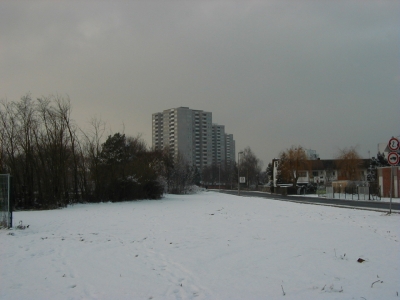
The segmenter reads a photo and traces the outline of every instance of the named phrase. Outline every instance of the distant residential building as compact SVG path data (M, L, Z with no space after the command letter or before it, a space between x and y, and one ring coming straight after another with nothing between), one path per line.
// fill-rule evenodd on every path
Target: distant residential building
M318 160L309 160L309 170L304 170L300 172L299 176L298 183L310 183L325 184L333 181L338 180L338 168L335 160L330 159L324 160L316 159Z
M389 197L391 196L396 198L400 198L400 166L393 167L393 175L392 172L392 167L388 166L383 167L377 167L377 178L381 193L381 197ZM379 154L383 154L386 161L388 156L391 151L388 146L388 142L384 143L379 143L377 149ZM400 135L396 138L400 140Z
M278 176L280 175L278 167L279 167L279 162L280 160L276 158L275 157L272 161L272 169L273 167L272 176L272 185L273 187L277 187L278 181Z
M225 127L224 125L212 124L212 158L213 164L219 165L220 164L225 164L226 157L225 136Z
M319 154L317 154L316 150L309 149L305 149L306 154L309 160L315 160L319 159Z
M169 147L171 154L175 157L179 154L183 156L188 163L201 169L214 163L218 164L227 161L226 151L225 126L216 124L212 124L212 113L199 110L193 110L187 107L179 107L152 114L152 145L155 150L160 150ZM232 146L232 142L230 142L230 149ZM231 137L234 145L233 136ZM229 157L230 161L233 159Z
M389 148L388 147L388 143L378 143L377 147L378 153L384 153L386 154L390 152Z
M322 184L326 184L335 181L348 179L341 176L339 169L337 160L328 159L326 160L317 159L315 160L309 160L308 169L303 170L299 171L297 184L313 183ZM370 159L361 159L360 163L360 170L359 177L362 182L367 180L368 171L371 161ZM279 173L279 159L273 159L272 163L273 165L273 186L275 187L278 185L276 181L278 177Z
M226 134L225 132L225 155L226 163L227 167L232 168L235 164L235 157L236 159L235 152L235 141L232 134Z
M392 168L393 167L378 167L377 170L377 176L381 194L379 195L382 197L390 197L399 198L400 196L400 167L397 166Z
M347 178L343 177L340 173L338 165L338 161L330 159L324 160L316 159L318 160L309 160L309 169L301 171L299 176L298 183L309 183L326 184L333 181L340 180L346 180ZM370 165L371 161L370 159L361 159L360 161L359 172L358 176L361 181L367 181L368 169Z

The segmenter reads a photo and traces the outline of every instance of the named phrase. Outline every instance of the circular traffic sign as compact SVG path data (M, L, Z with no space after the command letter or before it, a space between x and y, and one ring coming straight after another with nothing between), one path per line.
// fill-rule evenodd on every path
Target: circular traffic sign
M400 141L397 138L393 137L389 140L388 146L391 151L395 151L399 149L400 145Z
M399 163L400 157L398 153L394 152L390 152L388 155L388 162L390 165L395 166Z

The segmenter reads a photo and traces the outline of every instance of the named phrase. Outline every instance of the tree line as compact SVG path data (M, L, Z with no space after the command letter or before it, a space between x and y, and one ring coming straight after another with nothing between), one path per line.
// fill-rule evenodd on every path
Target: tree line
M202 180L204 184L213 186L222 185L227 188L235 189L238 181L238 170L241 177L245 177L246 179L245 187L256 187L259 183L264 183L267 177L262 170L263 163L255 154L250 147L246 147L243 151L240 151L239 160L236 164L228 164L224 161L220 163L214 163L209 166L203 168L202 175Z
M4 100L0 100L0 173L10 173L13 177L16 208L48 208L63 207L69 204L83 202L118 201L141 199L160 199L165 192L178 194L186 192L189 186L198 184L236 188L238 183L238 175L246 177L246 182L242 187L253 188L271 181L273 168L271 162L263 172L262 163L248 146L240 152L239 163L229 164L223 163L215 163L200 170L186 162L182 155L175 157L173 151L165 147L162 151L155 151L148 147L140 135L132 137L119 132L106 136L106 123L94 117L90 122L89 129L82 130L71 117L71 105L69 97L51 96L34 99L28 93L18 101L11 102ZM293 146L279 154L279 169L278 182L292 183L295 187L302 171L311 171L310 163L303 147ZM360 180L361 157L354 148L340 150L335 162L341 178L352 180ZM378 152L377 158L372 158L368 181L376 181L374 168L387 164L386 158Z
M154 151L149 148L140 136L130 137L118 132L106 136L106 123L96 118L91 119L89 130L82 130L71 117L71 105L69 97L51 96L34 99L28 93L18 101L10 102L6 100L0 100L0 173L12 174L14 185L15 207L23 209L38 208L44 209L62 207L74 203L85 202L118 201L140 199L160 199L164 192L183 193L188 186L200 180L199 171L188 165L180 155L174 157L167 147L162 151Z

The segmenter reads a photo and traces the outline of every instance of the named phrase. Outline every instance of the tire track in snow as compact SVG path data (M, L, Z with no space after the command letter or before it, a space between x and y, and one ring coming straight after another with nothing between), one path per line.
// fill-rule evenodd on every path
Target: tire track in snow
M160 276L169 284L161 296L161 299L194 299L198 300L205 299L216 299L210 291L205 287L199 284L201 280L194 273L179 262L173 259L165 253L172 250L163 247L163 244L159 244L160 240L159 231L159 223L154 222L148 231L148 235L140 239L135 243L141 253L142 258L151 270L157 272L157 276ZM149 299L156 299L157 297L150 296ZM174 248L180 248L178 246Z
M159 275L164 277L171 284L164 293L164 296L168 299L215 299L212 293L206 288L198 284L201 280L188 269L178 262L171 259L160 252L147 248L146 255L147 253L146 259L154 271L157 271Z

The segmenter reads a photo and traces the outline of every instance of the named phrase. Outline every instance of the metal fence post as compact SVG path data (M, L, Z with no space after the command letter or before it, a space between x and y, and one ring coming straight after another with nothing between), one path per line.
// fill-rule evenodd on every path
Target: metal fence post
M13 195L14 197L13 190L13 178L10 174L8 177L8 198L9 220L9 228L12 228L13 214Z
M0 225L7 228L11 228L12 226L12 191L11 187L12 183L10 174L0 174Z

